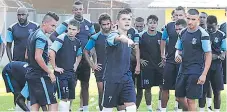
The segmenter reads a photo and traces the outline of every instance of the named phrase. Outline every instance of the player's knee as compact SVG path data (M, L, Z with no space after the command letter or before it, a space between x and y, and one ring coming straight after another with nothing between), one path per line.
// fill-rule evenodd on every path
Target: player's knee
M136 112L137 109L135 103L133 104L135 105L126 106L126 110L129 112Z
M220 96L220 91L218 90L213 90L214 97L216 97Z

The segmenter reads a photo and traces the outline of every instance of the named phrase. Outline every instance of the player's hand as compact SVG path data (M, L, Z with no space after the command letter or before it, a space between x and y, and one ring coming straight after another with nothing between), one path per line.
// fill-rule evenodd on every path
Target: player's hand
M55 83L56 82L56 78L54 74L52 73L50 74L49 75L49 76L51 80L52 83Z
M136 75L140 74L140 66L137 65L135 69L135 74L138 74Z
M201 84L201 85L205 83L206 79L206 75L204 74L202 74L199 78L197 84Z
M93 70L99 71L103 70L102 69L101 65L103 64L101 64L97 63L99 64L94 64L92 67Z
M128 47L134 48L135 47L135 43L130 39L128 39Z
M219 59L224 60L225 60L225 52L223 53L220 55L219 54Z
M212 54L212 60L215 60L219 58L219 56L215 54Z
M79 66L74 65L74 69L73 67L74 72L76 72L78 67Z
M181 63L182 62L182 58L179 54L175 56L175 60L177 63Z
M149 61L141 59L140 58L140 62L143 67L147 66Z
M60 74L64 73L64 69L62 68L56 67L55 66L54 71L61 73Z
M166 57L164 56L162 56L162 60L161 61L158 65L160 67L164 67L166 62Z

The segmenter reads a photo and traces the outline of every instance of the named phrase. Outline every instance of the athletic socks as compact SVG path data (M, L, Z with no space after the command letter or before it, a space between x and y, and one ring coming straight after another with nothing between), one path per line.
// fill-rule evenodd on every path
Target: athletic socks
M58 105L58 111L61 112L69 112L70 102L60 101Z
M161 112L166 112L166 108L161 108Z
M207 106L207 107L211 107L212 103L212 98L206 98Z
M161 100L158 100L158 108L160 111L162 107L161 106Z
M89 110L88 106L83 106L83 112L88 112Z
M214 112L220 112L220 109L214 109Z
M205 110L205 108L199 108L199 110L200 112L204 112Z
M129 112L136 112L137 110L136 105L134 105L126 107L126 111Z
M147 108L149 112L153 111L152 110L152 106L151 105L147 105Z
M103 107L103 110L100 112L112 112L113 110L113 108L107 108Z

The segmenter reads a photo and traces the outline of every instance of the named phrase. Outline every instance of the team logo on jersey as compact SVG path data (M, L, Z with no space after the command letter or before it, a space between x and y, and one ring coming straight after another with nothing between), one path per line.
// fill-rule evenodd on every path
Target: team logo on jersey
M192 39L192 44L196 44L197 43L197 39L195 38Z
M89 30L89 28L86 24L85 26L85 30Z
M33 31L33 29L30 29L28 31L30 35Z
M77 49L76 45L75 47L74 45L74 51L78 50Z
M219 39L216 37L215 36L214 42L217 43L219 42Z

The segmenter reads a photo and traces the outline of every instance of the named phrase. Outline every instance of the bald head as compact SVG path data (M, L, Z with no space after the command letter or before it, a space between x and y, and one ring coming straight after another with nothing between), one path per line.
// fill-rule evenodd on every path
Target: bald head
M28 12L27 8L23 7L21 7L17 9L17 13L18 21L21 25L25 25L29 22L27 22Z

